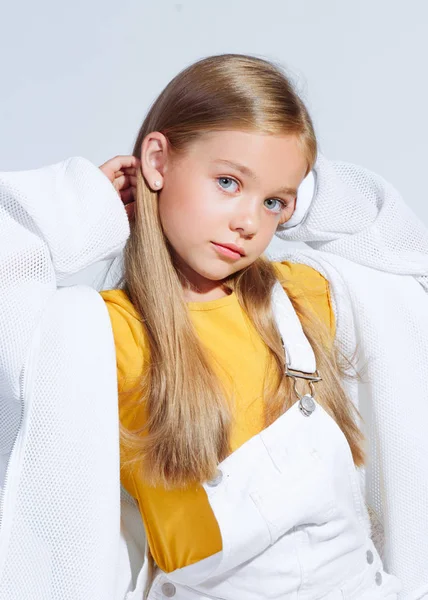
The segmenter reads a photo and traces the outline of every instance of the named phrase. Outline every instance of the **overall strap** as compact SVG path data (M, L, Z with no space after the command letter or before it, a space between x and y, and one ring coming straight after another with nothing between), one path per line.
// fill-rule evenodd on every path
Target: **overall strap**
M316 368L316 359L312 348L308 340L303 331L301 323L288 296L278 281L274 286L272 292L272 305L275 321L282 339L285 356L285 375L295 379L298 378L309 381L311 389L313 391L313 383L321 380Z

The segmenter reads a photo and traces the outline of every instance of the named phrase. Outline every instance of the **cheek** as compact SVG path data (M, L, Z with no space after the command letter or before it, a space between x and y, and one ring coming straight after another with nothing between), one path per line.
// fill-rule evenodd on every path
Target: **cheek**
M167 202L162 199L159 203L159 215L161 224L164 232L170 243L175 246L180 239L185 237L187 231L191 229L189 225L189 219L186 208L185 206L174 203ZM187 230L186 227L186 222L187 224Z
M254 253L254 255L259 256L264 253L267 248L274 237L276 231L279 224L279 218L268 214L265 214L263 219L261 220L259 229L253 241L252 249Z
M261 254L265 250L273 238L277 229L280 220L275 219L271 219L265 226L259 237L259 242L261 250Z
M199 238L209 231L219 214L219 210L212 196L212 191L209 185L201 185L200 183L196 185L174 186L173 193L166 187L159 196L159 216L165 233L171 243L177 242L181 240L188 241Z
M285 213L284 212L278 213L268 212L267 210L263 210L263 216L260 223L260 237L267 238L271 238L275 233Z

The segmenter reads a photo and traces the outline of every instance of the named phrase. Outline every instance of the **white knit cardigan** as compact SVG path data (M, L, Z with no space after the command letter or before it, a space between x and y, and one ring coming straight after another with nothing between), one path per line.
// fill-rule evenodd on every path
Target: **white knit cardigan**
M0 499L0 598L10 600L81 600L141 600L148 566L144 558L145 536L136 507L125 499L120 504L117 394L114 345L107 310L96 290L83 286L57 289L63 279L100 260L120 255L129 232L126 214L117 195L105 176L88 161L78 158L33 171L0 174L0 448L2 491ZM385 537L385 568L400 577L404 585L402 600L428 598L428 443L426 433L428 418L428 302L426 292L428 233L385 180L351 165L330 163L321 157L315 168L315 194L308 194L306 210L302 210L304 193L298 202L301 217L277 235L308 242L314 249L290 251L289 244L274 258L305 262L320 270L330 281L336 313L338 341L348 354L358 346L358 365L365 365L364 382L349 384L350 393L362 412L370 445L370 461L365 476L368 504Z
M428 597L428 262L428 230L413 213L393 187L381 177L358 166L340 162L332 162L320 156L314 171L314 183L312 191L305 185L299 221L276 232L278 236L289 241L305 242L311 249L290 251L286 248L270 255L272 259L304 262L317 269L329 280L335 305L338 341L347 357L356 352L356 361L362 380L349 386L349 391L364 420L363 427L368 439L368 465L364 475L367 499L375 530L374 541L380 544L386 570L399 577L403 583L402 598L415 599Z

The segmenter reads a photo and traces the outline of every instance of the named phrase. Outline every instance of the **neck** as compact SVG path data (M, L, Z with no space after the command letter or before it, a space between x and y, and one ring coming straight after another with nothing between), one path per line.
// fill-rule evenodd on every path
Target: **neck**
M200 275L198 275L184 263L176 253L172 252L172 255L176 271L182 286L184 299L187 302L205 302L222 298L232 293L223 284L222 280L216 281L210 280Z
M205 291L199 291L189 288L183 287L184 298L186 302L205 302L222 298L230 294L230 291L225 289L221 286Z
M205 285L204 283L197 285L191 282L181 270L177 270L178 274L183 290L183 294L185 302L204 302L219 299L230 294L230 290L227 289L221 281L216 282L214 281L207 281Z

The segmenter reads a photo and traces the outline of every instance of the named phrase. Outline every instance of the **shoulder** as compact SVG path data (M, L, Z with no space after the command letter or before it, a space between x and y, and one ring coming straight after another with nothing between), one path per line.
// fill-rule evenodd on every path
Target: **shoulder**
M301 304L310 309L315 315L319 319L327 326L333 338L335 334L335 318L331 300L330 287L328 282L320 272L305 264L285 262L273 262L278 278L281 284L288 294L294 298Z
M140 317L138 313L124 290L117 289L101 292L101 295L109 312L114 338L119 380L131 375L137 375L141 373L146 352L148 347L146 334Z
M128 321L131 323L136 320L139 321L139 317L137 311L124 290L120 289L112 289L114 290L103 291L99 293L105 302L110 315L113 319L119 322L122 320Z
M274 262L273 265L277 273L280 282L288 286L305 291L314 295L322 295L327 293L329 289L328 283L321 273L306 264L298 263L293 263L287 261L283 262Z
M130 338L134 338L135 343L140 345L144 340L144 330L138 313L124 290L117 289L101 292L101 295L105 302L109 313L115 337L115 341L123 336L129 342Z

